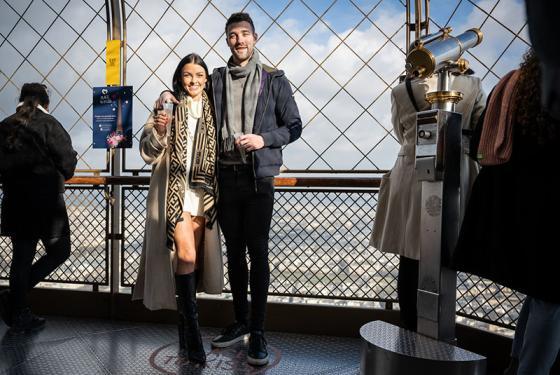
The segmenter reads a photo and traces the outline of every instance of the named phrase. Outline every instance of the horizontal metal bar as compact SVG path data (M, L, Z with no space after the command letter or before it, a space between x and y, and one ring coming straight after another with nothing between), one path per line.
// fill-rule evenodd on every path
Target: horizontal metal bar
M381 178L375 177L275 177L275 186L280 187L344 187L367 188L376 188L380 186ZM76 176L65 182L70 185L149 185L150 177L146 176L102 176L98 177L92 176Z
M485 318L474 315L471 315L458 311L456 312L457 316L459 316L470 319L489 324L504 328L510 329L514 330L516 326L514 325L516 324L508 324L497 321L498 320L495 321Z
M372 170L341 170L319 169L312 170L304 169L288 169L282 171L282 174L384 174L390 171L388 170L380 170L376 169Z
M281 192L293 192L316 193L360 193L364 194L365 193L374 194L379 192L379 188L340 188L318 187L311 187L307 188L299 187L290 187L276 186L276 191Z
M121 233L107 233L106 239L107 238L109 240L124 240L124 235Z

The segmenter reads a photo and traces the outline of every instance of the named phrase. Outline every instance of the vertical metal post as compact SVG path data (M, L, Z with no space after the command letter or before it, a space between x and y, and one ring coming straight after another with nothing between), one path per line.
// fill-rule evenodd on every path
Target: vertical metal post
M121 187L118 183L111 186L112 205L111 210L111 260L110 264L111 270L110 274L111 279L110 286L111 300L110 313L111 317L115 316L115 301L120 289L120 251L122 238L121 227ZM111 0L109 5L106 1L106 6L110 6L110 19L107 21L111 23L111 32L108 38L114 40L121 40L121 48L123 48L121 31L123 26L124 18L122 13L123 7L120 0ZM121 170L122 149L116 148L110 152L111 176L121 176ZM120 86L124 85L123 75L121 73ZM122 60L120 65L122 69L124 63Z
M415 35L415 40L419 39L421 34L422 18L422 9L421 0L415 0L415 29L414 27Z
M405 50L407 55L409 54L411 42L410 41L410 0L406 0L406 6L405 4L406 10L406 21L405 23L406 27L405 44L406 42Z
M438 91L431 96L436 99L432 103L432 110L417 113L416 168L418 179L421 183L420 256L418 298L417 302L418 314L418 333L447 342L455 342L456 273L447 267L458 237L460 210L460 162L462 150L461 139L461 114L454 112L454 101L449 98L449 72L443 70L438 73Z
M405 6L406 10L406 44L405 49L407 56L410 51L411 43L411 33L414 32L414 40L420 38L422 34L422 30L424 30L424 35L428 35L429 31L429 0L424 0L424 4L422 7L422 0L414 0L414 22L411 22L411 12L412 14L411 0L406 0ZM422 16L424 13L424 20L422 20Z

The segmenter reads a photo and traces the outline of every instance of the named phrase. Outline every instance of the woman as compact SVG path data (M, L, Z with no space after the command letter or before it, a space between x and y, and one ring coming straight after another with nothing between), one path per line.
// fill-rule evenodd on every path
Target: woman
M0 295L0 305L3 319L13 332L22 332L41 328L46 321L30 311L27 295L30 290L66 260L69 256L71 247L69 223L63 195L65 180L73 176L77 160L69 135L60 123L48 113L49 98L45 84L27 83L22 88L16 113L3 120L0 124L0 170L3 192L0 234L10 237L13 247L13 253L10 271L10 291ZM43 244L47 253L32 265L39 239Z
M428 110L431 106L424 97L427 92L436 91L437 83L437 75L425 79L416 79L402 83L393 88L391 95L393 128L401 146L395 165L389 173L383 176L380 188L376 215L370 245L381 251L400 255L397 289L400 311L401 324L404 328L416 331L417 318L416 299L417 294L420 251L420 239L421 183L417 180L415 168L416 112ZM469 131L476 123L484 108L485 98L480 79L467 75L452 76L451 89L462 92L465 96L456 106L456 112L462 113L462 128ZM477 174L476 162L470 161L465 153L461 161L463 173L462 178L469 185ZM462 202L467 194L462 192Z
M476 274L527 294L517 325L512 352L514 362L507 374L540 375L548 374L560 347L560 290L558 286L558 269L554 247L558 240L558 227L556 217L560 211L560 196L558 192L558 167L560 163L560 122L552 119L541 107L540 92L540 63L530 50L520 68L505 75L494 89L490 97L480 132L480 144L477 152L482 168L472 190L454 259L457 269Z
M188 360L197 363L204 363L206 359L199 328L196 298L197 282L201 282L197 290L215 294L221 293L223 286L223 270L219 236L216 220L217 185L216 178L216 130L211 104L205 90L208 79L208 70L202 58L195 54L189 54L180 61L173 76L174 95L179 99L179 104L175 106L173 119L169 118L162 110L155 116L150 115L140 140L140 152L143 159L153 167L147 201L147 216L144 242L139 272L132 299L143 299L144 304L149 310L164 309L177 309L179 313L179 342L181 354L187 346ZM171 126L168 136L166 126Z

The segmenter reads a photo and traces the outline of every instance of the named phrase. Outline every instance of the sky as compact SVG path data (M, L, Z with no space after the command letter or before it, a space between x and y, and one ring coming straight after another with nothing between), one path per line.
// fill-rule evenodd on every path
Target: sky
M393 134L390 118L390 90L404 69L405 49L405 7L400 0L190 0L132 0L126 2L127 24L127 67L126 84L135 87L133 122L135 134L139 133L155 99L162 90L170 86L171 76L180 58L193 51L203 56L210 69L223 65L230 55L223 34L224 21L230 13L243 9L252 15L259 38L257 45L264 63L284 70L291 83L304 125L303 137L284 149L285 166L290 169L390 169L397 155L399 146ZM78 167L84 169L101 169L105 168L106 152L92 149L91 118L92 87L105 85L104 51L106 34L104 0L0 0L0 107L0 117L13 113L21 83L35 81L45 82L50 88L52 112L68 130L81 157ZM523 1L519 0L432 0L430 4L431 30L450 25L457 34L473 27L480 27L485 34L483 43L465 54L488 93L502 75L517 67L528 45ZM136 139L132 149L126 152L126 169L147 168L139 157Z

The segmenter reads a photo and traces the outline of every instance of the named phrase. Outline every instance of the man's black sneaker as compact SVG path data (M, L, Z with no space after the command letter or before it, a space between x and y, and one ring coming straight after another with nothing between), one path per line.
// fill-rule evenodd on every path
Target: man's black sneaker
M245 340L248 336L249 332L246 324L236 322L231 325L223 329L220 335L217 336L212 340L211 345L216 348L223 348L228 347L232 345L237 342Z
M7 326L11 326L11 320L12 320L11 316L12 314L10 306L9 295L9 291L10 290L7 289L0 291L0 316Z
M247 358L247 362L251 365L258 366L262 366L268 364L269 358L267 348L267 344L266 340L262 331L253 331L250 335L248 353Z
M11 333L16 334L35 331L40 329L44 327L46 320L40 317L33 314L29 308L25 308L18 311L13 314L12 323L10 330Z

